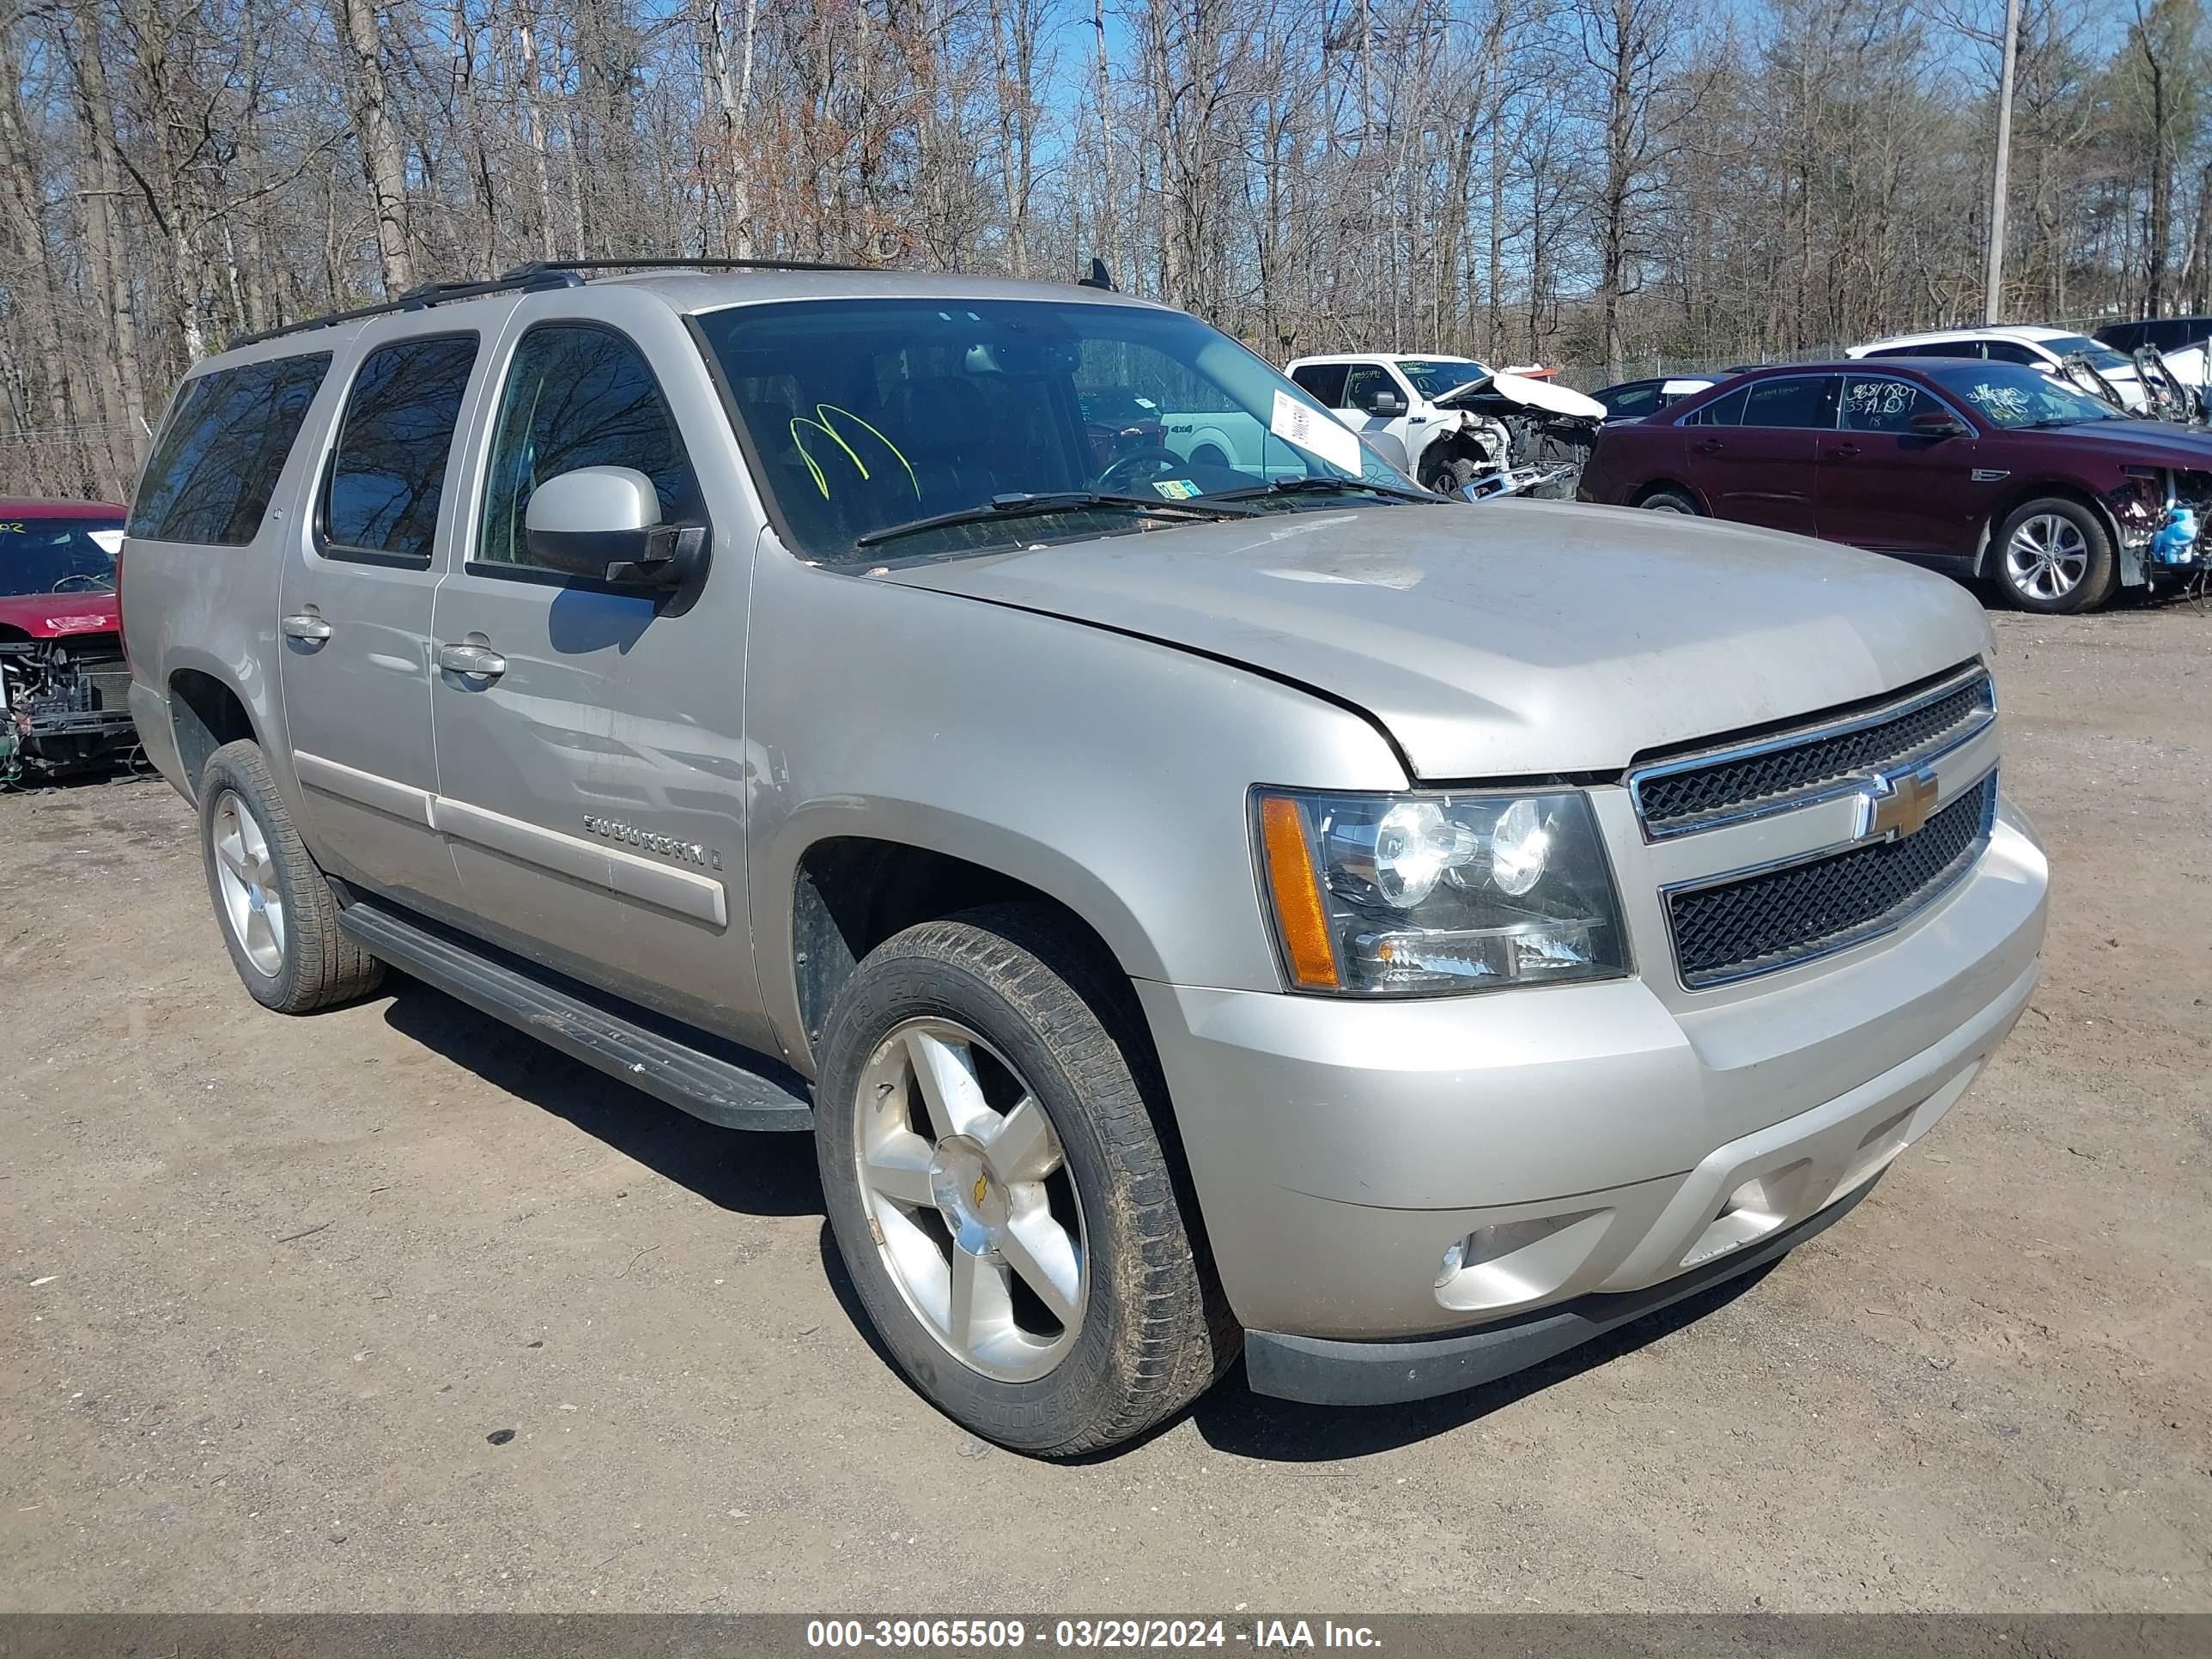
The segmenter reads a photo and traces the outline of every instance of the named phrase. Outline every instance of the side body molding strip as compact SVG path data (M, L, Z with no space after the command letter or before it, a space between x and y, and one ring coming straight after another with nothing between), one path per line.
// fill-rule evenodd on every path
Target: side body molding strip
M374 775L304 751L295 750L294 762L302 784L530 865L721 928L728 926L727 891L720 881L610 846L605 842L560 833Z

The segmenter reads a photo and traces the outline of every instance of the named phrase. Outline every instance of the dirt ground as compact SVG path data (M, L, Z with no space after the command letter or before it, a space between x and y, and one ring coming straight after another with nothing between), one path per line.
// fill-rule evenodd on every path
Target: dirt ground
M2212 617L2140 609L2089 619L1996 618L2011 789L2050 844L2056 892L2044 984L2016 1034L1962 1107L1852 1215L1767 1273L1499 1387L1409 1408L1331 1413L1255 1398L1235 1374L1182 1422L1116 1458L1053 1468L983 1446L922 1405L862 1337L830 1249L806 1141L729 1135L630 1093L419 986L307 1020L263 1013L237 984L216 935L185 807L159 782L0 799L0 1609L1042 1611L1751 1609L2212 1610Z

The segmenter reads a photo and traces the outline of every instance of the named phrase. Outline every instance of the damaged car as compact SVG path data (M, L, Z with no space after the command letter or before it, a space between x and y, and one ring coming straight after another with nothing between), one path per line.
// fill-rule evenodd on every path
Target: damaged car
M1567 497L1607 409L1593 398L1529 375L1493 371L1469 358L1372 355L1300 358L1287 366L1289 376L1363 436L1395 438L1402 444L1412 471L1422 485L1440 494L1460 494L1470 484L1498 474L1518 474L1515 493ZM1531 468L1542 475L1532 484L1526 475Z
M120 633L117 562L126 514L121 505L73 501L0 501L0 786L108 766L134 752L137 742L127 701L129 678Z
M2142 590L2203 556L2194 546L2152 553L2153 539L2186 513L2201 524L2212 503L2212 434L2123 416L2109 404L2061 384L2037 368L1992 361L1933 358L1778 367L1747 374L1644 420L1607 426L1581 478L1581 500L1723 519L1842 542L1996 583L2022 610L2070 614L2103 605L2124 588Z

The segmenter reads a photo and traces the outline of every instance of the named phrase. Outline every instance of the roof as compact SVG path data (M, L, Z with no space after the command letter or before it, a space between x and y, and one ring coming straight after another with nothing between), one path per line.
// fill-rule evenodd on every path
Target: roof
M23 517L101 519L107 518L121 519L127 516L128 509L122 504L71 500L0 499L0 519Z
M1449 362L1480 363L1480 360L1456 352L1430 352L1368 351L1305 356L1291 360L1291 366L1371 362L1401 363L1405 362Z
M2074 331L2046 325L2001 325L1969 326L1888 336L1851 349L1856 351L1906 344L1990 338L2007 338L2032 343L2079 337Z

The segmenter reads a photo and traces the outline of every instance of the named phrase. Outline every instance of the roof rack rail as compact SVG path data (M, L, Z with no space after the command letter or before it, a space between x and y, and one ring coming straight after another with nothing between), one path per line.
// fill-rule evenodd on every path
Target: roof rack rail
M852 272L880 271L885 268L845 263L777 258L649 257L536 260L505 273L508 278L556 273L625 270L741 270Z
M586 280L578 272L553 264L521 266L496 278L482 281L431 283L421 284L383 302L326 313L233 338L226 349L234 349L282 337L379 315L426 309L439 305L505 292L579 286Z
M881 268L828 262L765 258L607 258L531 261L488 280L422 283L383 302L319 315L232 339L226 349L234 349L299 332L384 314L424 309L441 304L506 292L537 290L582 285L588 272L638 270L704 270L865 271Z

